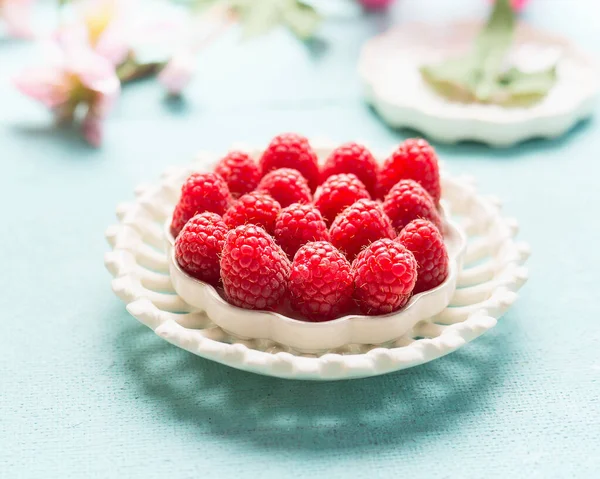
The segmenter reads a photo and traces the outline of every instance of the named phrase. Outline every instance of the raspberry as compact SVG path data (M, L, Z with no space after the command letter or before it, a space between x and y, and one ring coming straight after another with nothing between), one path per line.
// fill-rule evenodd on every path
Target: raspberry
M418 264L418 276L414 292L415 294L435 288L445 281L448 276L449 270L449 263L448 254L441 234L434 224L426 220L417 219L411 222L404 228L396 240L405 246L408 250L412 252Z
M314 204L321 212L328 224L334 221L338 214L346 208L361 199L370 199L370 196L363 183L353 174L337 174L329 177L317 188L314 198Z
M390 219L397 232L399 232L409 223L414 219L423 218L433 222L441 231L441 219L431 197L423 187L418 183L412 180L401 180L388 192L383 203L383 209Z
M406 139L384 163L379 175L378 181L379 197L383 198L396 183L402 179L413 179L422 185L425 190L430 194L436 205L440 202L441 191L438 162L436 152L425 139Z
M287 293L287 287L290 270L290 262L285 254L269 235L260 227L253 225L243 225L232 230L227 234L220 261L221 275L225 293L230 303L236 306L248 309L260 309L271 310L278 306Z
M368 315L387 314L398 310L404 306L409 300L417 279L417 263L412 253L401 244L389 239L382 239L372 243L358 255L352 265L355 289L354 297L361 311Z
M320 175L317 156L306 138L300 135L292 133L287 133L275 136L263 154L259 161L259 165L263 176L272 170L282 168L292 168L298 170L307 180L312 192L319 185Z
M300 312L308 319L313 322L330 320L345 313L352 305L353 279L350 262L330 243L325 241L309 242L300 248L293 261L289 281L289 288L292 307Z
M220 276L219 259L228 229L220 216L210 212L204 212L193 217L186 223L175 241L175 258L182 270L197 279L214 285L218 283Z
M262 178L257 187L257 191L271 195L274 199L278 201L282 207L286 207L294 203L310 203L312 199L311 191L306 180L297 170L289 168L280 168L269 173Z
M231 200L231 196L226 183L221 176L214 173L193 173L187 179L183 185L181 191L181 197L174 211L171 224L171 232L174 237L177 236L187 221L195 215L202 212L207 211L222 215L228 207Z
M366 147L356 143L350 142L342 145L335 149L328 157L322 169L321 181L324 181L332 175L343 173L352 173L361 181L372 196L375 197L376 190L378 167L377 163L373 156Z
M215 169L215 173L221 175L226 182L233 197L237 198L254 190L260 179L260 173L257 164L248 154L238 151L231 151L225 157L220 160Z
M388 217L386 216L381 207L377 201L362 199L345 209L341 214L337 216L330 229L330 235L332 244L345 253L349 260L352 260L360 251L364 247L370 243L382 238L388 238L393 239L396 235L392 225Z
M286 208L282 209L277 219L274 234L275 239L290 258L293 258L299 248L303 245L312 241L329 240L329 235L327 226L318 209L310 205L292 204Z
M271 196L257 192L252 192L241 197L229 208L223 217L223 220L230 229L246 224L253 224L261 227L271 235L274 230L276 221L281 209L280 204L275 200Z

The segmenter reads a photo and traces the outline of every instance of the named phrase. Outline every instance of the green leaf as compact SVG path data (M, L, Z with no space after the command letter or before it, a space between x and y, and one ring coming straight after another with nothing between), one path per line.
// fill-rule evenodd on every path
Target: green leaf
M202 12L220 3L227 3L227 0L170 0L174 3L182 5L187 7L196 12Z
M194 0L194 4L193 5L194 9L198 11L202 11L207 10L212 7L218 3L223 3L222 0Z
M475 96L481 101L486 101L494 88L495 81L502 70L505 58L513 42L515 21L515 15L510 0L497 0L491 16L486 26L480 33L476 39L472 62L473 68L469 82L475 91Z
M284 22L296 36L303 40L311 38L320 24L321 20L320 16L313 7L302 2L293 0L287 4L290 5L283 11L283 20Z
M423 66L420 70L423 78L436 92L442 96L451 100L467 103L472 102L476 100L468 79L471 72L471 67L469 62L462 58L448 60L436 65Z
M320 23L321 18L314 7L302 0L175 0L189 5L196 10L203 11L219 3L226 5L236 14L242 26L245 38L256 36L267 32L278 25L282 25L288 28L302 41L312 37Z
M281 11L281 0L262 0L258 2L250 0L233 0L232 6L238 14L243 24L243 29L245 37L251 37L266 33L280 22Z
M528 106L536 103L542 100L556 83L557 79L556 67L554 66L543 71L535 72L523 72L513 68L500 77L496 87L495 94L500 97L496 100L506 106Z
M287 26L296 36L303 40L312 37L321 19L313 7L299 0L229 0L229 4L238 15L243 25L244 33L246 37L262 34L279 25Z
M497 0L489 20L477 37L472 52L463 57L449 59L435 65L421 66L421 74L426 83L439 94L450 100L469 103L477 102L499 104L505 106L528 106L543 99L556 82L556 66L541 72L524 73L514 68L504 72L506 59L514 40L515 16L510 4L510 0Z

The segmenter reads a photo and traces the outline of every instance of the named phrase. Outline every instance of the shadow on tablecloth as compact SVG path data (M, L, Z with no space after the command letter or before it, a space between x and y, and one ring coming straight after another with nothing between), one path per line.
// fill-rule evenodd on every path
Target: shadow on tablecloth
M289 450L351 449L366 446L402 445L420 435L443 435L446 430L461 428L468 434L469 424L494 406L494 392L506 386L510 369L515 366L509 335L514 334L515 323L508 314L495 329L455 353L422 366L375 378L323 383L285 380L261 376L233 369L198 357L172 346L135 321L123 323L115 339L115 361L122 363L130 388L139 388L139 401L156 403L174 423L193 424L201 437L212 435L246 443L262 448Z

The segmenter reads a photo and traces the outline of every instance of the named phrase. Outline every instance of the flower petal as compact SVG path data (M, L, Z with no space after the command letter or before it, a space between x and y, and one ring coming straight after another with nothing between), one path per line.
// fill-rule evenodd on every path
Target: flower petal
M87 29L83 23L78 22L59 27L57 31L52 35L52 39L62 48L69 49L71 45L83 45L89 42Z
M96 115L94 111L91 108L86 115L82 123L82 132L84 137L89 144L95 147L99 147L102 142L102 118Z
M160 73L158 77L159 82L172 94L179 94L191 80L195 69L195 58L192 52L188 50L184 50L174 56Z
M71 73L77 76L84 87L96 93L94 102L97 104L98 112L106 113L114 101L118 97L120 90L120 83L116 73L115 68L107 59L87 48L77 47L73 47L67 52L66 69Z
M13 80L17 89L23 93L41 102L46 106L50 108L55 108L64 103L68 100L69 92L69 82L62 70L49 67L31 68L25 70Z
M528 1L529 0L512 0L512 5L513 9L517 10L522 10L525 6Z
M7 29L11 36L23 38L29 38L33 36L33 31L30 24L30 12L31 0L4 0L1 4L1 13L6 23Z
M124 62L129 52L130 41L128 37L127 30L123 28L124 24L119 21L115 21L106 27L106 28L99 38L95 47L95 51L116 66L117 66Z

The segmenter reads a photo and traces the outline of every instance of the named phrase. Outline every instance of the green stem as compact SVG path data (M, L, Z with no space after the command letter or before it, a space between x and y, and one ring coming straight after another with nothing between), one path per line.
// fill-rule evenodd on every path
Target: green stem
M481 101L488 100L494 88L496 81L501 73L505 58L514 40L515 16L510 0L496 0L492 13L486 25L477 37L473 59L474 67L471 80L475 91L475 96Z
M122 84L125 84L133 81L152 76L159 72L165 65L163 62L154 62L142 64L138 64L133 58L129 58L117 68L117 74Z

